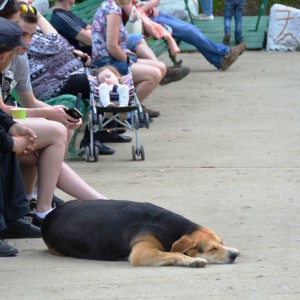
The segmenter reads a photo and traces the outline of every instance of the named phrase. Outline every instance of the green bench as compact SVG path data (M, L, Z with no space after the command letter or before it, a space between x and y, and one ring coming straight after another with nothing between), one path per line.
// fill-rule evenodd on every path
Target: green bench
M93 21L94 15L102 0L86 0L86 1L76 4L72 6L71 11L87 23L92 25ZM180 66L182 62L181 61L177 61L175 57L169 52L167 42L163 39L161 39L157 40L151 37L147 39L147 43L149 46L153 51L157 57L161 55L168 50L169 56L175 67L176 66ZM48 20L50 20L52 12L50 10L48 13L44 14L44 17Z

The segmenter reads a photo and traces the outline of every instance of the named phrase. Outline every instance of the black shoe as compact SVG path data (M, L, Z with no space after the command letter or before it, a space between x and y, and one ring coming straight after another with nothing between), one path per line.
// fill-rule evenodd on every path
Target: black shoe
M61 199L54 195L53 194L52 203L52 208L54 208L62 205L66 202L65 201Z
M116 136L113 132L112 134L107 134L109 135L102 136L99 138L101 143L128 143L132 141L132 138L128 136L117 134Z
M15 248L9 245L2 240L0 240L0 257L14 256L15 255L18 253L18 250Z
M99 155L111 155L115 153L115 150L111 148L110 148L103 144L99 141L95 139L95 146L96 144L99 150ZM90 146L90 142L84 139L83 139L80 144L80 148L85 148L86 146Z
M32 218L32 224L35 226L40 228L42 225L44 219L39 217L35 214L34 214Z
M6 224L6 228L4 230L0 231L0 238L4 239L5 238L40 238L41 234L40 229L30 223L31 222L23 217L18 219L11 222L7 222Z
M144 113L148 113L149 118L156 118L160 116L160 112L158 111L157 111L150 109L146 108L144 105L140 105L142 106L142 109Z

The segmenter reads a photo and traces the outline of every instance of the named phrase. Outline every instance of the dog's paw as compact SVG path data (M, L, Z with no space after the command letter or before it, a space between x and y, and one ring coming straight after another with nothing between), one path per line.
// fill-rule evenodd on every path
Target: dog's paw
M198 258L194 258L189 264L188 266L191 267L195 268L199 268L206 267L204 266L208 263L206 259Z

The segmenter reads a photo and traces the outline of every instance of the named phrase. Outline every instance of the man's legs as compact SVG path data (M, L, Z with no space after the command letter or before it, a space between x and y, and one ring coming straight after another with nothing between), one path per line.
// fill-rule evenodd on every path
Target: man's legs
M231 26L231 22L233 13L233 3L231 0L227 0L224 4L224 35L223 44L228 45L230 44Z
M26 196L23 180L20 170L20 166L15 154L12 152L7 153L1 153L1 167L3 172L4 173L0 175L4 177L3 178L4 185L2 186L3 190L4 202L4 217L6 221L10 221L15 220L22 217L27 214L30 210Z
M203 13L207 16L209 16L213 15L213 0L200 0Z
M212 64L218 69L220 69L224 56L229 55L230 51L229 47L225 46L224 44L214 43L207 38L196 26L187 22L182 21L170 15L160 13L157 18L151 17L154 22L161 24L165 24L171 27L173 31L172 36L176 39L183 41L196 47L199 52Z
M3 176L2 172L1 165L0 163L0 231L4 229L5 229L6 225L5 224L4 215L5 211L4 206L4 194L3 190L4 186ZM1 159L1 153L0 155L0 161Z
M5 205L4 200L5 199L4 194L3 187L4 189L4 179L1 167L1 164L0 167L0 232L6 228L4 217L5 210L4 203ZM0 257L12 256L18 253L18 250L15 248L9 245L2 240L0 238ZM0 161L1 159L1 154L0 156Z
M231 21L233 13L233 8L232 1L228 1L230 0L226 1L225 0L224 7L224 33L230 35L231 33Z
M243 41L242 26L243 8L244 10L245 1L236 1L239 3L235 4L234 12L235 24L235 40L236 44L241 44Z
M1 181L0 204L0 226L0 239L7 238L32 238L41 237L39 228L35 227L27 220L24 217L30 210L28 202L26 198L22 175L21 174L18 160L13 152L1 154ZM16 248L14 253L8 254L9 250L6 245L1 242L0 247L3 251L2 255L5 256L17 254Z

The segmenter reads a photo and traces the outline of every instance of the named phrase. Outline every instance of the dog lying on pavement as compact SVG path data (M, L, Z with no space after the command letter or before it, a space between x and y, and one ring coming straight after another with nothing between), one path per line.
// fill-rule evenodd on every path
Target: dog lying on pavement
M167 265L197 267L203 267L208 263L219 263L224 264L234 262L239 253L237 249L224 246L220 238L212 231L168 210L152 204L121 200L91 200L87 201L73 200L61 205L48 214L43 223L41 230L44 241L52 254L79 258L111 261L122 260L129 260L133 266L162 266Z

